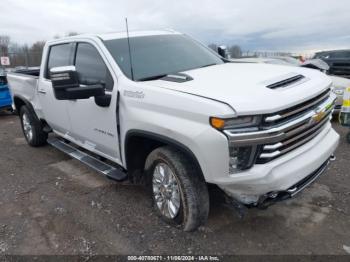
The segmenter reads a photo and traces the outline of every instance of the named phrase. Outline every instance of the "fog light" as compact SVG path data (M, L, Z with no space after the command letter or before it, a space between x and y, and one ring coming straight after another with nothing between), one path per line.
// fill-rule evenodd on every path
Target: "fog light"
M256 148L257 147L248 146L246 147L230 147L229 150L229 170L230 174L236 173L243 170L249 169L253 164L255 158Z
M230 153L229 164L229 172L232 173L233 173L237 171L238 159L238 148L236 148L230 147L229 149Z

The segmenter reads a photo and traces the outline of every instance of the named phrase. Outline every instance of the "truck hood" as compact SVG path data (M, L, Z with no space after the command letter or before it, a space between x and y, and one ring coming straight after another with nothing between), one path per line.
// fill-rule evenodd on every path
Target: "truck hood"
M174 90L207 98L225 103L229 105L235 110L238 115L263 114L275 112L290 107L308 100L330 87L331 83L330 78L316 70L296 67L264 64L236 63L228 63L181 72L194 79L183 82L177 82L161 79L147 82L152 85L163 88ZM296 81L289 85L272 89L266 86L271 85L298 75L304 76L301 80Z

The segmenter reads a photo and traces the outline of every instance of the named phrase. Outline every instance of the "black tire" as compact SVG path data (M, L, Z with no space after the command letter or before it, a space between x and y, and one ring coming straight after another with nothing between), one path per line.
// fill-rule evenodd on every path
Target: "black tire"
M147 158L145 166L145 172L147 176L148 186L152 194L153 204L154 208L159 216L166 222L171 225L180 228L185 231L193 231L206 222L208 217L209 209L209 196L206 183L198 167L194 163L190 161L188 157L180 151L167 146L158 148L151 152ZM152 182L153 176L156 166L161 163L167 165L175 176L180 194L181 201L178 213L174 218L169 218L162 214L156 203Z
M349 131L346 137L348 143L350 143L350 131Z
M45 145L48 137L47 133L43 131L43 127L41 122L36 116L34 112L27 106L22 106L20 109L20 117L22 129L24 136L25 137L27 142L30 146L37 147ZM26 134L23 121L24 117L27 117L27 119L32 131L32 135L30 136L26 135Z

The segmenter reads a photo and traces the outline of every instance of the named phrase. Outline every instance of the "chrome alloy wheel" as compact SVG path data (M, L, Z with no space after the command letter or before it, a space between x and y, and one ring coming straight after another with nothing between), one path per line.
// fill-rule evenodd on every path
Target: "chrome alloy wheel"
M156 164L156 166L153 173L153 177L152 181L154 198L157 206L163 216L172 219L176 217L179 212L180 208L181 199L180 192L177 180L173 172L167 164L163 163Z
M30 141L31 141L33 137L33 131L32 126L28 117L26 113L24 113L22 117L22 120L24 132L25 135L29 142Z

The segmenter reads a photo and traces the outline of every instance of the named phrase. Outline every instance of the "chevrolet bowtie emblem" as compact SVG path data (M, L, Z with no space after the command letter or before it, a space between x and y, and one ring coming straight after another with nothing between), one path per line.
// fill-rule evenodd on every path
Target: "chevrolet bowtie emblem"
M317 112L316 114L311 117L310 124L313 124L318 123L325 117L326 113L327 112L322 111L321 112Z

